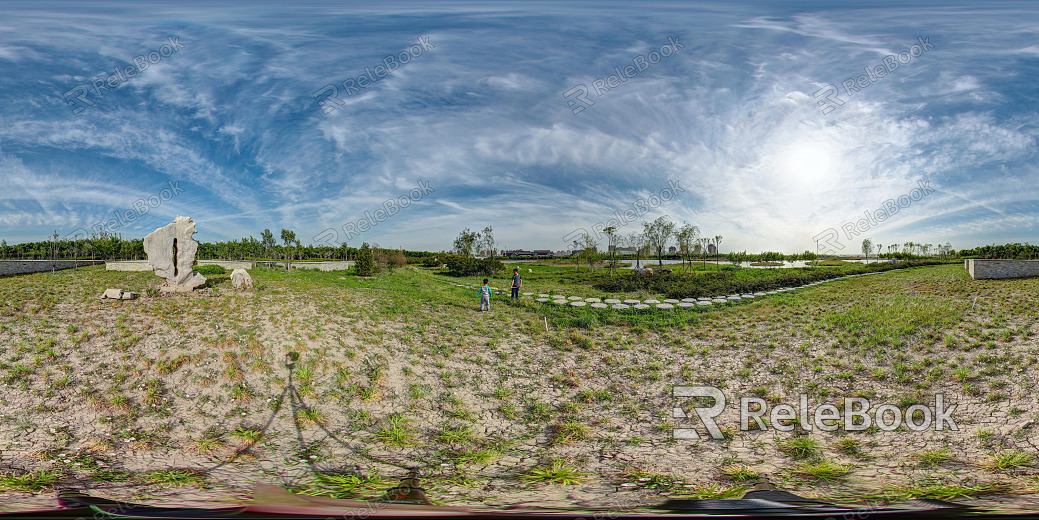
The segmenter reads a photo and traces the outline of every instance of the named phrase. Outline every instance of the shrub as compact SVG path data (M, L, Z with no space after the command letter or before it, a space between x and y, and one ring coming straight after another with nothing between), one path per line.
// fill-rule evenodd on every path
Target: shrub
M499 261L490 259L479 259L467 257L449 256L444 261L448 268L448 274L455 276L493 276L497 271L502 271L506 268L503 263Z
M198 273L205 276L226 274L227 272L225 268L221 266L217 265L198 265L195 269Z
M370 246L365 241L362 246L357 255L355 261L355 266L356 275L361 276L374 276L378 271L378 267L375 261L374 253Z

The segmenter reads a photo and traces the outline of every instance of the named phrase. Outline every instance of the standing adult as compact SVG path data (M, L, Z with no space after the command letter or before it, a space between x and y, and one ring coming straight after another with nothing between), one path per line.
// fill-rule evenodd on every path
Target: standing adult
M519 293L522 282L521 276L519 274L518 268L514 268L512 280L511 293L511 300L519 300Z

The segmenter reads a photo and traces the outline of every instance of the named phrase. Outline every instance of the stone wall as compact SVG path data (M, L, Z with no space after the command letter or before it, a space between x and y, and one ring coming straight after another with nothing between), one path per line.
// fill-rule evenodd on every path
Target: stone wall
M105 262L106 270L113 271L154 271L153 267L146 261L143 260L139 261L111 261Z
M965 266L972 279L996 279L1013 278L1034 277L1039 276L1039 260L1011 260L989 259L969 259L965 261Z
M330 261L326 262L292 262L291 267L297 269L313 269L323 271L329 271L346 270L353 266L354 261ZM105 263L107 270L122 271L149 271L153 270L150 264L146 261L115 261ZM239 268L248 270L256 268L259 262L245 261L203 260L198 260L197 265L219 265L230 271ZM266 265L284 268L284 262L270 262Z
M217 265L223 267L228 270L241 269L254 269L254 261L235 261L213 260L198 260L196 265Z
M79 266L86 266L104 262L100 260L81 260L77 261L69 260L59 260L55 261L47 260L0 260L0 276L33 273L50 271L53 265L54 269L59 270L69 269Z

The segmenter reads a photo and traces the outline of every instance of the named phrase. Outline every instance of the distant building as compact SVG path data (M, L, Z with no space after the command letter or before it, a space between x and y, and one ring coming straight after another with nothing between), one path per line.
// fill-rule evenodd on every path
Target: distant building
M632 247L623 247L613 246L612 251L613 251L619 254L636 254L636 248Z
M552 251L550 250L534 250L532 251L535 257L548 257L552 256Z
M507 250L509 251L504 251L503 256L510 258L531 258L535 256L535 253L531 251L521 250Z
M668 249L668 253L670 254L674 254L677 253L677 248L674 246L670 246Z
M709 244L708 247L708 253L712 255L717 254L718 252L717 246L714 244Z

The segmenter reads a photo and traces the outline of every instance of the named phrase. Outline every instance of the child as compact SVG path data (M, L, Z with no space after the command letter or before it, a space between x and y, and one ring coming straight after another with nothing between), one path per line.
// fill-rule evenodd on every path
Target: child
M490 296L491 298L492 293L491 289L488 285L489 280L484 278L483 285L479 290L480 298L480 311L489 310Z
M519 300L519 292L522 284L521 277L519 274L518 268L514 268L513 273L511 291L511 299L515 301Z

